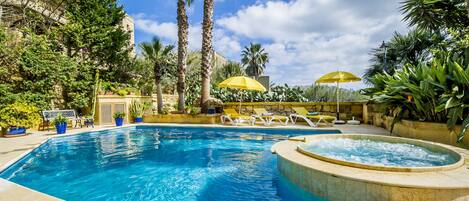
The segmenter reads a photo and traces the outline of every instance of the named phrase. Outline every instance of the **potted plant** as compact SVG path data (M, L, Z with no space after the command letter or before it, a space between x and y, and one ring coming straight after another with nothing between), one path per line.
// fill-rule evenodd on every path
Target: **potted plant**
M56 128L57 134L65 134L66 132L68 119L64 117L60 114L53 120L55 121L53 121Z
M151 105L152 104L147 102L143 103L142 103L138 101L132 101L130 107L130 113L135 123L139 123L143 122L143 116L145 112Z
M16 103L10 104L0 110L0 120L1 134L5 134L9 136L22 135L26 133L27 128L31 128L39 123L41 118L36 107L25 103L17 102Z
M113 117L115 120L116 127L117 126L122 126L123 124L124 119L125 115L125 113L123 112L118 112L114 113Z

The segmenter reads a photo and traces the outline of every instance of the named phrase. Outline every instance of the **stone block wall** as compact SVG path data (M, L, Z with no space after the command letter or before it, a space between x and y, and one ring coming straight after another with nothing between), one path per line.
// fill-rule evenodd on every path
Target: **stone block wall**
M292 107L302 107L306 108L309 112L318 112L324 115L336 116L337 106L336 102L243 102L241 105L241 113L246 114L252 114L254 108L258 108L262 107L267 109L269 111L277 114L286 115L293 113ZM366 102L344 102L340 104L340 119L347 120L354 118L363 122L368 122L368 114L364 115L364 111L366 114ZM224 108L233 108L239 111L240 103L238 102L229 102L225 104Z

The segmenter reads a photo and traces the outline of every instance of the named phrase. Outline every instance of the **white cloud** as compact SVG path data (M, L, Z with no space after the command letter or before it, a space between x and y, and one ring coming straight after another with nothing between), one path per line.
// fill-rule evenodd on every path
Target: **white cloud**
M368 61L371 48L376 47L381 41L389 38L395 30L407 31L401 20L397 1L373 2L362 0L355 1L337 0L297 0L288 2L278 1L270 1L253 5L240 10L236 14L219 19L216 24L232 32L239 37L244 37L254 41L261 40L267 51L270 55L270 62L267 67L266 74L271 76L273 81L277 83L286 83L296 85L311 84L323 74L339 69L349 71L361 76L369 65ZM349 86L360 87L364 84L353 84Z
M140 30L144 32L151 33L161 38L163 38L171 40L177 40L177 25L173 23L159 23L156 21L148 19L145 18L145 15L141 14L136 14L138 15L134 15L134 22L136 29Z
M161 23L155 20L149 19L143 13L134 15L135 20L134 20L136 29L140 30L144 32L152 34L170 43L177 44L177 24L172 22L167 22ZM230 57L237 55L241 49L241 46L237 38L232 36L227 35L225 31L221 29L214 29L213 32L214 41L213 42L215 50L221 54ZM202 29L200 25L191 25L189 29L189 39L188 41L189 49L194 50L200 50L202 41Z
M291 0L287 1L269 0L261 0L252 5L243 7L232 15L223 15L216 19L214 33L214 46L215 50L231 59L238 59L243 45L248 45L250 41L261 42L270 56L270 61L266 70L266 75L270 75L275 83L281 84L300 85L311 84L323 74L339 69L352 72L361 76L369 65L369 52L383 41L389 39L394 31L407 32L406 24L400 21L402 17L399 11L399 0L374 1L366 0ZM175 45L177 41L177 25L173 22L158 22L151 17L141 14L134 15L136 29L155 35ZM189 29L189 49L198 50L201 46L201 28L200 23L194 23ZM354 88L363 87L363 83L345 84Z

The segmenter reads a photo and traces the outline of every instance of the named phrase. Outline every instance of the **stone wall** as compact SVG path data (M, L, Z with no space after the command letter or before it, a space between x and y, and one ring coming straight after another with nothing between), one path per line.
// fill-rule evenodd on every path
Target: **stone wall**
M176 105L178 100L178 95L164 94L163 95L163 103L166 104L172 105ZM156 103L156 95L153 95L153 97Z
M315 112L319 112L322 114L327 115L336 116L337 106L336 102L247 102L241 104L241 112L244 114L249 114L253 113L253 108L257 108L261 107L265 108L269 111L279 114L288 115L294 113L291 107L305 107L308 111ZM365 102L344 102L340 104L340 119L346 120L352 119L352 117L363 122L368 122L367 106ZM238 102L230 102L225 104L224 108L234 108L238 111L240 103Z
M23 13L9 12L3 12L3 10L7 11L9 7L14 7L20 9L28 8L44 16L57 22L62 24L66 24L68 22L67 21L64 16L63 10L59 9L51 10L47 8L49 6L46 2L42 1L32 1L12 0L5 0L1 2L0 7L2 7L2 14L0 17L1 21L5 23L4 21L9 21L12 16L6 16L9 15L20 15L16 17L18 17L22 18L24 14Z
M130 37L129 46L132 47L132 52L130 53L134 56L136 55L135 46L135 37L134 20L130 15L126 14L122 22L122 25L125 31L127 31L130 35Z
M144 115L143 120L146 123L171 123L192 124L219 124L220 122L220 116L216 115L217 116L209 115L199 115L181 114L177 114L157 115L148 114Z
M409 138L418 139L441 143L455 146L465 148L469 148L469 135L463 139L462 143L457 143L457 136L461 129L461 126L456 126L456 131L449 131L447 126L445 123L425 122L413 121L407 120L403 120L395 124L393 131L393 134L399 136ZM375 126L384 128L390 131L393 119L394 118L378 113L372 113L372 120L371 124Z

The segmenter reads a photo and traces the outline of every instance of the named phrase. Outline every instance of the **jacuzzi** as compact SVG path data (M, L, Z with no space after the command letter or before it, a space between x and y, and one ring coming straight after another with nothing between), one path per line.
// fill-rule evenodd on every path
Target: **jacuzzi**
M462 156L458 153L452 150L436 144L415 140L385 136L373 135L356 135L323 135L311 139L304 143L300 143L297 147L298 151L306 155L325 161L348 166L376 170L392 171L413 172L433 171L454 169L463 165L464 161Z
M295 137L285 141L279 142L272 146L272 151L277 154L277 167L282 175L292 182L304 189L326 200L359 200L363 201L372 200L422 200L429 201L464 200L469 199L469 165L464 161L469 161L468 155L462 155L465 151L455 147L426 141L396 137L376 135L352 134L338 134L336 135L316 135Z

